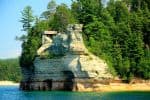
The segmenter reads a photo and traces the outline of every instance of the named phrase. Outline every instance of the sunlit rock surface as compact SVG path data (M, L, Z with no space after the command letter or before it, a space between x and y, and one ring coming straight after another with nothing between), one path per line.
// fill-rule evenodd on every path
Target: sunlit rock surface
M31 69L22 68L23 75L23 79L21 83L20 88L23 90L63 90L78 91L86 88L90 88L92 91L94 87L95 89L95 84L109 84L109 80L113 77L112 76L108 70L108 67L105 61L95 56L89 52L88 51L84 45L82 36L81 31L82 33L82 25L80 24L73 24L69 25L68 24L67 32L65 33L56 33L58 34L52 37L52 36L49 37L53 40L52 41L51 45L47 48L41 50L44 50L41 52L48 52L49 55L44 55L47 57L43 57L44 53L35 58L33 68Z

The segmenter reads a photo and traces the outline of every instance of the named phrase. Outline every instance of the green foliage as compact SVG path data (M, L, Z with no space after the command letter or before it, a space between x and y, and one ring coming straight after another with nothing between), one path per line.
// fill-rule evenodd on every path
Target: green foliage
M78 18L80 22L81 23L85 24L89 23L93 21L93 17L98 16L96 15L100 15L101 9L102 7L101 0L76 0L78 1L77 5L78 3L78 9L80 9L80 12L78 12Z
M53 30L56 30L60 32L64 32L66 29L68 24L76 23L76 21L72 14L71 10L66 6L68 5L62 4L58 6L57 5L56 12L54 15L54 18L52 24L53 25L51 25Z
M52 0L48 3L47 7L47 11L45 11L41 14L41 18L42 17L46 19L49 19L53 16L56 11L57 4L56 3L54 0Z
M23 23L23 31L29 31L29 29L31 28L32 24L33 20L34 22L34 18L32 14L32 8L30 6L26 6L22 12L21 11L22 16L21 20L19 21Z
M4 60L0 60L0 73L1 71L0 76L0 80L6 80L18 82L21 80L21 71L19 65L19 60L17 59L6 59Z
M147 44L150 48L150 27L149 29L150 25L150 10L147 9L149 8L144 8L146 9L142 11L142 15L144 15L140 17L143 17L142 23L143 23L142 31L144 39L144 42L146 46Z
M150 4L149 0L110 0L107 6L105 7L101 4L101 0L76 0L72 2L71 8L68 8L65 4L57 5L54 0L49 2L46 11L41 14L44 19L36 18L36 21L32 27L28 27L32 24L23 25L27 22L22 20L23 29L25 25L25 31L28 28L26 39L23 35L21 39L24 40L22 46L22 54L20 59L20 63L22 67L31 67L36 54L37 49L41 46L41 33L46 30L55 30L59 32L64 32L68 24L75 23L79 23L84 24L83 29L83 35L84 41L88 49L94 54L106 60L109 66L109 71L115 75L116 73L122 78L128 81L135 77L139 77L147 79L150 79L150 50L149 51L150 45L150 27L149 29L150 23L150 8L148 5ZM53 58L54 55L49 52L46 56L49 58ZM28 13L25 9L22 18L28 18L24 15ZM32 13L29 13L30 19L32 19ZM31 24L32 20L26 19Z
M96 20L92 23L86 25L85 28L85 32L88 37L89 37L88 46L92 49L90 49L94 54L99 56L103 55L103 53L107 54L109 51L110 50L111 50L112 43L111 42L111 35L110 35L108 30L106 28L104 24L96 19L94 19ZM97 52L98 51L100 52Z
M20 63L21 67L31 67L34 59L35 58L37 49L40 47L41 43L41 32L36 29L36 27L33 27L28 34L28 38L27 41L25 41L22 45L22 49L23 47L22 53L20 59Z
M138 69L140 77L144 77L146 79L150 79L150 59L142 59L139 65L139 69Z
M144 56L138 66L138 74L141 78L142 77L146 79L150 79L150 50L148 46L144 51Z
M116 2L112 0L111 1L110 3L107 8L108 10L112 15L116 23L116 27L117 26L113 35L114 49L114 54L113 52L114 57L113 58L114 62L114 66L119 75L123 78L127 80L132 80L130 79L134 76L140 77L139 76L139 69L138 65L140 64L141 65L142 60L144 56L144 49L143 37L142 33L145 33L143 32L143 28L144 28L142 23L143 23L142 11L140 11L140 7L139 7L137 12L132 12L131 14L128 9L130 8L127 8L130 3L131 6L131 12L134 8L132 8L132 6L135 6L135 4L132 5L132 2L127 1L129 0L117 1ZM140 76L141 77L145 77L144 75L142 76ZM145 64L149 66L147 63ZM110 4L113 4L113 6L111 5ZM119 55L118 56L118 57L115 56ZM135 1L137 0L133 0ZM138 7L137 5L136 7ZM142 73L144 74L144 72ZM137 1L138 3L138 0Z
M32 26L34 20L34 16L32 15L33 13L31 12L33 12L31 7L30 6L26 6L21 13L22 15L22 17L20 21L23 25L23 27L22 31L26 31L28 33L30 30ZM16 40L22 41L23 42L27 41L27 34L23 34L23 35L19 37L17 36L16 35Z
M27 31L26 40L25 38L22 44L22 53L20 59L20 66L22 67L26 67L28 68L33 66L33 61L37 53L38 52L36 52L39 47L40 47L41 43L42 32L45 30L48 30L49 26L49 25L48 21L42 20L41 20L38 18L36 18L35 25L29 28L29 26ZM30 7L29 14L26 11L26 9L28 8L29 9L27 5L27 8L26 7L25 10L23 10L24 13L29 15L29 18L29 19L24 20L27 21L30 25L30 22L34 21L30 19L32 19L33 18L31 10L31 9ZM24 24L22 25L27 24L24 21L20 21ZM27 17L23 15L23 18L25 18ZM26 27L25 30L27 29ZM25 35L21 36L22 37ZM24 26L23 27L24 29Z

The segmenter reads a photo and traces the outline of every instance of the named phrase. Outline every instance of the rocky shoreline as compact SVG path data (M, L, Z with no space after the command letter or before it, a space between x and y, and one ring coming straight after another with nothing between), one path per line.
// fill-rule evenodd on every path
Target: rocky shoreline
M48 82L40 82L42 81L36 82L21 82L20 87L22 90L26 90L33 91L31 90L44 91L50 91L57 90L70 91L87 92L111 92L128 91L150 91L150 81L141 82L133 83L126 83L120 82L122 83L118 82L119 83L115 82L111 82L108 80L99 80L83 79L85 80L81 79L77 79L72 81L64 81L66 80L59 81L53 81L53 82L48 84Z
M91 86L90 84L86 84L86 85L82 83L77 83L75 87L74 86L72 91L85 92L112 92L127 91L150 91L150 83L138 83L134 84L118 83L110 83L109 85L99 84L94 84ZM39 91L45 91L43 90L47 91L47 90L51 91L53 89L47 88L43 88L45 89L37 87L33 89ZM55 91L57 86L58 88L58 90L68 91L68 89L65 90L63 87L60 89L60 82L59 84L59 88L57 83L56 85L55 83L55 89L54 89ZM30 89L26 87L26 89L24 88L26 90ZM34 82L33 84L35 84ZM29 85L28 83L27 85Z
M93 84L93 86L88 87L88 85L85 87L82 82L79 83L78 84L77 82L76 87L74 87L74 89L76 88L77 89L72 91L85 92L113 92L128 91L148 91L149 93L150 89L150 82L136 83L130 83L132 84L124 83L116 83L102 84L96 83L98 84ZM0 81L0 86L19 86L19 83L17 83L10 81Z

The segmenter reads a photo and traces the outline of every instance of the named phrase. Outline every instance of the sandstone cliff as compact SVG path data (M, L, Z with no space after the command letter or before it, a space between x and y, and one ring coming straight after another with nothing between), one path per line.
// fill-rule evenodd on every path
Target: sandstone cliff
M57 35L49 37L52 39L52 43L49 43L49 48L48 46L44 47L41 46L42 49L39 51L43 53L39 54L38 54L33 63L35 64L34 65L32 69L30 69L22 68L23 75L23 79L21 83L20 88L23 90L65 90L78 91L80 87L89 88L89 87L94 88L95 84L108 84L110 79L112 78L112 75L108 72L108 67L105 61L95 56L89 52L88 51L84 45L82 35L81 33L82 29L82 25L80 24L76 24L72 25L68 25L67 32L63 33L57 33ZM41 50L45 50L43 52Z

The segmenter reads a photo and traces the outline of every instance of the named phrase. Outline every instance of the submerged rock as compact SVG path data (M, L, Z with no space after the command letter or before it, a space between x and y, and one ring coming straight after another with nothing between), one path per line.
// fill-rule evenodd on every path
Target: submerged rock
M76 91L81 90L82 87L91 89L95 88L95 84L109 84L109 80L113 77L112 76L108 70L108 66L106 62L103 60L95 56L89 52L88 51L84 45L82 35L81 33L82 29L82 25L80 24L73 24L69 25L68 24L67 32L65 33L58 33L57 35L53 36L51 46L50 44L48 48L45 48L44 52L49 52L47 53L52 54L50 58L48 57L49 55L43 58L39 55L40 56L36 57L33 63L34 65L32 69L30 69L22 68L23 75L23 79L19 87L23 90L65 90Z

